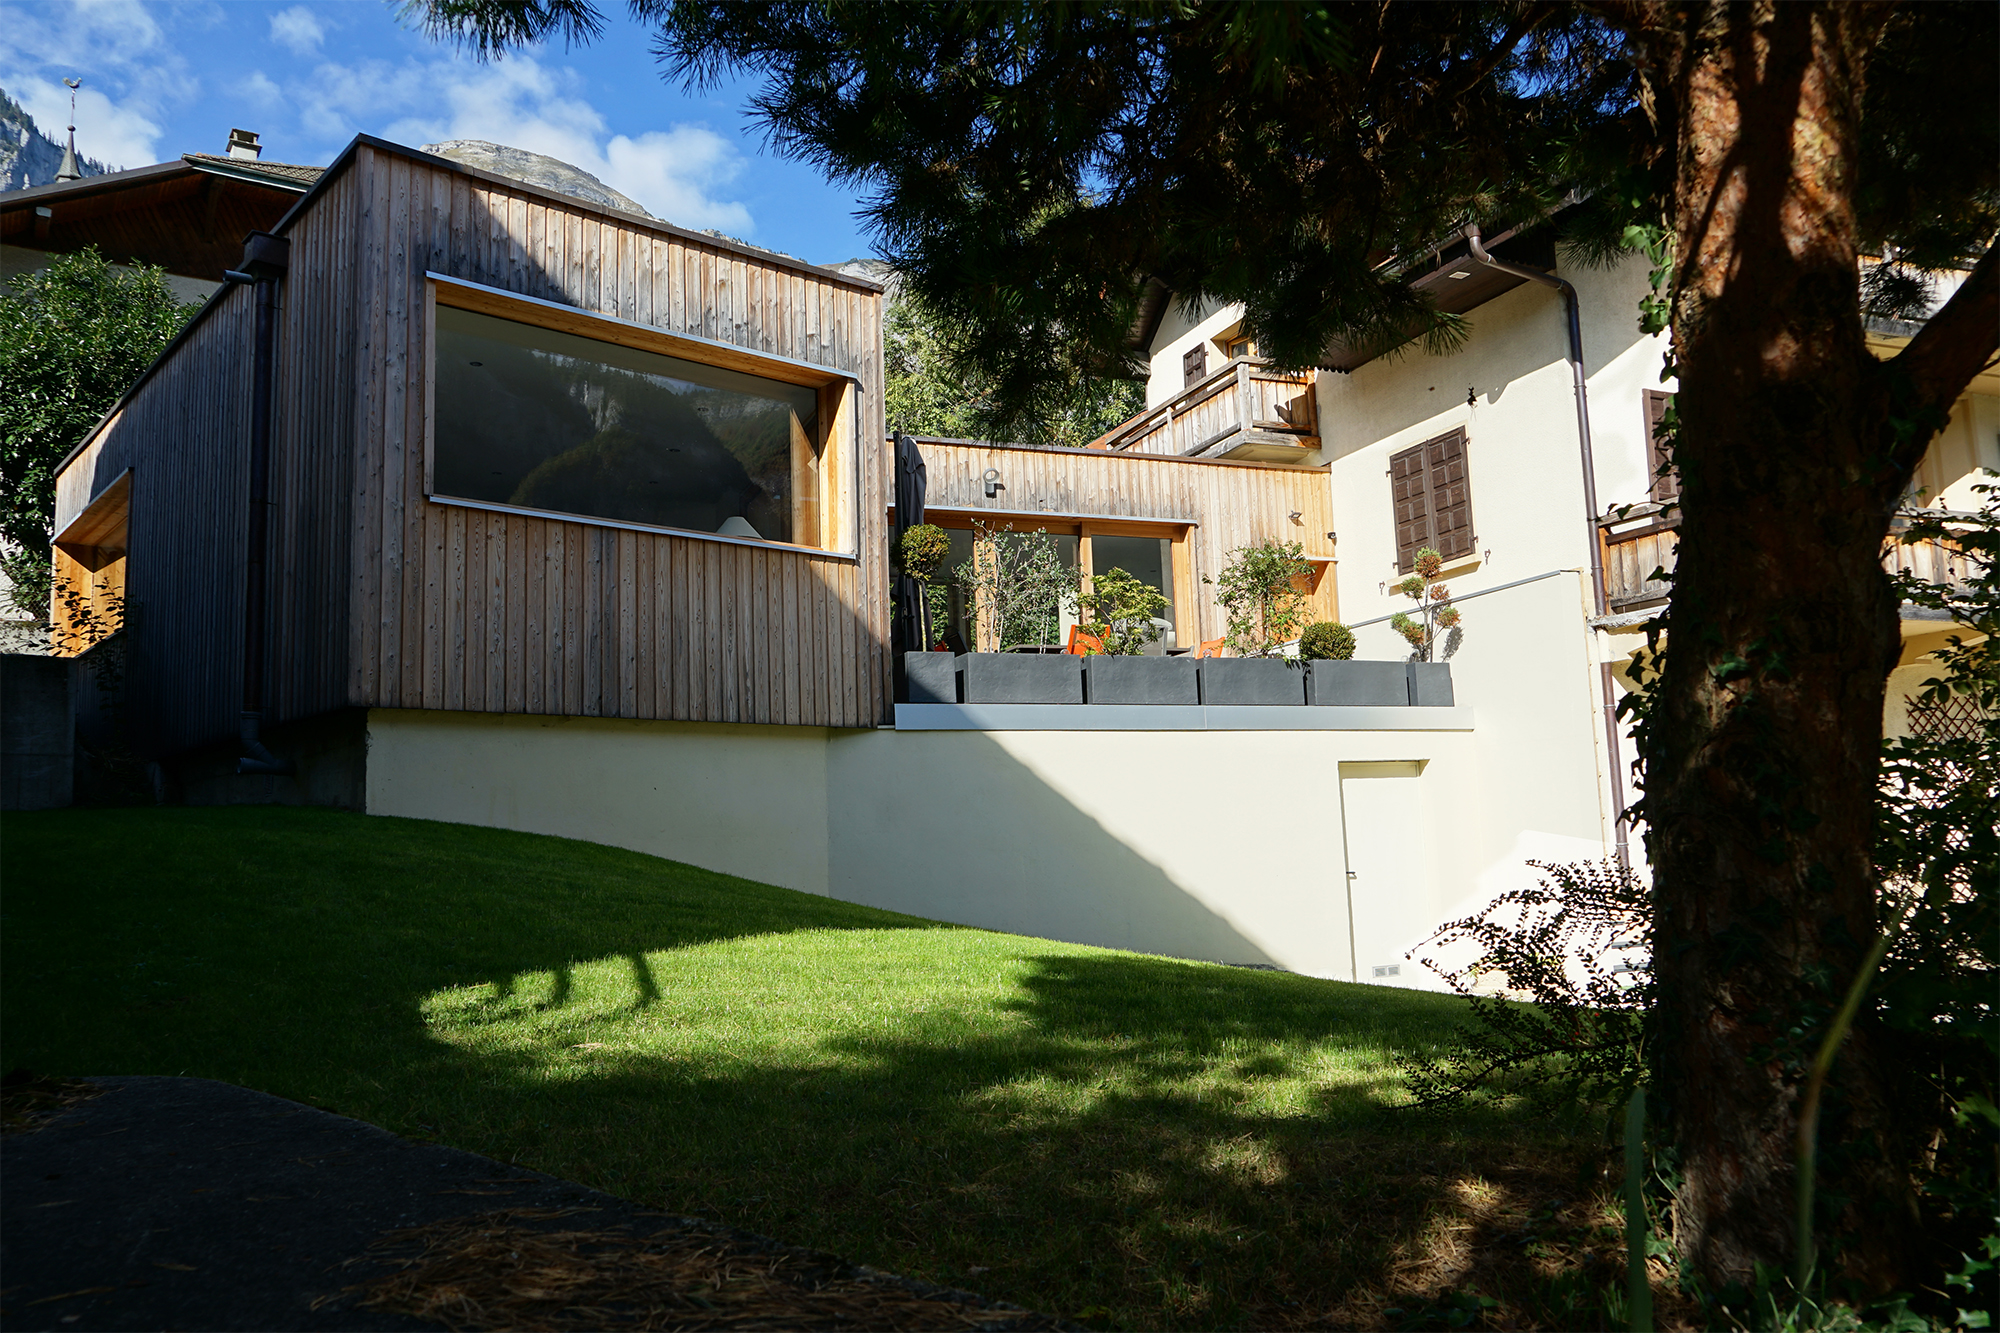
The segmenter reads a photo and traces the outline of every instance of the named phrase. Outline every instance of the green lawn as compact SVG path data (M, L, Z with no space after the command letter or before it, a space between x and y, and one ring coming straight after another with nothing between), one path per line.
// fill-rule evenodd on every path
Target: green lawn
M1303 1326L1374 1319L1438 1286L1484 1284L1521 1319L1589 1322L1590 1295L1549 1286L1576 1246L1536 1226L1586 1234L1573 1162L1546 1127L1491 1120L1442 1127L1398 1111L1393 1055L1437 1041L1459 1014L1453 999L1095 949L950 926L822 899L589 843L316 810L167 808L11 814L0 825L6 1065L56 1074L183 1073L238 1083L870 1263L1113 1327Z

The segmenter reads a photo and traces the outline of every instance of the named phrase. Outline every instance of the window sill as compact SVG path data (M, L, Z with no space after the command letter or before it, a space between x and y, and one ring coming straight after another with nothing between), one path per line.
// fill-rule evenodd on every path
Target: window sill
M833 551L790 543L654 525L510 505L499 502L479 501L428 493L427 500L438 505L534 518L550 521L689 539L768 550L786 551L810 557L859 563L858 553L851 551Z

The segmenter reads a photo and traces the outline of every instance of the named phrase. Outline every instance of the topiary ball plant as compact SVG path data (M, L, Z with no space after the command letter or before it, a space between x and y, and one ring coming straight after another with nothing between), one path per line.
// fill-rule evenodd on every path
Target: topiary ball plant
M896 562L906 574L926 583L931 582L941 570L950 553L950 539L942 528L931 524L918 524L909 528L902 534L895 551Z
M1301 634L1299 642L1299 657L1308 660L1352 660L1356 647L1355 636L1350 628L1338 622L1317 622L1307 626Z

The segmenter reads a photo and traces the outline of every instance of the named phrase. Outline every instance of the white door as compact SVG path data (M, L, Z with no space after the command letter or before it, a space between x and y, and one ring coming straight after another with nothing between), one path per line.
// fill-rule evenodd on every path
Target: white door
M1431 850L1423 816L1421 762L1350 762L1339 765L1347 870L1347 897L1354 980L1406 986L1418 980L1421 964L1402 955L1427 936L1436 923Z

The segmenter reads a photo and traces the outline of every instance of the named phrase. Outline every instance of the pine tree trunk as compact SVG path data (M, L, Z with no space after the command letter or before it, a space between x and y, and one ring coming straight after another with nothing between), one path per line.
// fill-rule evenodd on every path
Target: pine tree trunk
M1891 514L1916 461L1891 448L1889 376L1864 346L1859 306L1853 170L1863 68L1884 16L1873 5L1769 4L1694 7L1674 74L1678 121L1674 337L1679 366L1677 463L1685 508L1647 791L1658 902L1656 961L1662 999L1658 1074L1682 1176L1674 1224L1683 1257L1711 1281L1750 1280L1755 1262L1782 1263L1793 1253L1796 1108L1814 1048L1877 930L1871 843L1884 688L1899 647L1897 603L1879 561ZM1839 1238L1841 1269L1874 1287L1897 1279L1915 1210L1908 1151L1892 1115L1880 1036L1863 1020L1840 1052L1821 1119L1822 1236Z

